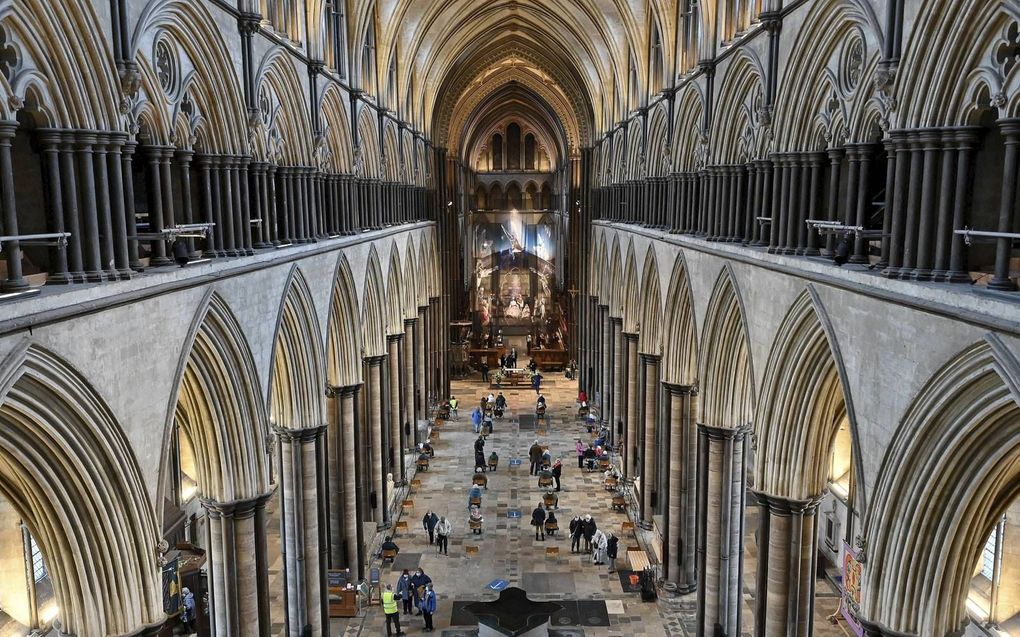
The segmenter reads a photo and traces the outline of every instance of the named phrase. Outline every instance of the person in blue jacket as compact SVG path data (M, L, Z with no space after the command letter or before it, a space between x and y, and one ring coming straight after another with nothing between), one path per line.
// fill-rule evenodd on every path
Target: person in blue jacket
M473 498L477 498L480 500L482 496L482 490L478 485L472 484L468 496L468 508L470 509L471 505L471 501Z
M437 597L433 587L432 583L427 583L422 602L422 608L425 627L424 632L434 632L433 617L437 609Z
M410 576L408 570L404 569L402 574L397 583L395 590L396 596L402 601L403 611L404 614L410 614L412 609L413 594Z
M475 408L471 415L474 433L478 434L481 432L482 414L480 408Z
M411 576L411 584L414 596L414 604L418 609L417 615L423 615L422 607L423 597L426 585L432 582L431 578L424 573L423 569L419 567L414 575Z

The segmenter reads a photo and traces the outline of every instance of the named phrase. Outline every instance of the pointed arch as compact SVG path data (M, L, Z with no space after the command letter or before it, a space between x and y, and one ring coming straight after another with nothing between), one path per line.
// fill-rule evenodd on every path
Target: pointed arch
M270 384L269 406L270 416L274 424L287 429L312 428L323 425L326 421L324 406L325 369L319 325L314 306L314 302L306 280L296 265L291 270L278 316Z
M403 262L404 267L403 280L403 319L413 319L417 317L417 309L419 305L419 300L422 295L420 290L422 286L422 273L418 265L414 236L410 235L408 239Z
M865 526L869 566L864 571L864 613L871 621L899 632L922 635L955 634L967 624L966 597L973 570L994 525L1010 504L1020 497L1020 364L996 336L991 335L964 351L936 372L916 398L900 423L883 461Z
M699 377L702 384L701 423L717 427L736 427L751 423L754 403L754 392L749 343L744 310L730 266L726 265L718 278L708 307L701 345L704 367Z
M642 300L642 304L640 317L639 352L648 354L662 355L662 319L663 315L659 279L658 265L653 246L650 246L646 254L640 288Z
M79 373L50 351L33 346L19 348L0 367L0 494L16 509L44 554L54 588L63 630L69 634L88 635L125 634L163 621L162 597L155 552L159 535L153 506L143 485L140 468L125 434L104 402Z
M312 165L312 134L304 90L293 60L283 45L277 45L266 53L258 69L256 86L260 101L265 97L272 110L265 123L269 137L279 140L281 147L280 160L287 165L298 166Z
M756 411L755 429L758 455L769 460L756 464L755 487L769 494L796 500L806 500L819 496L826 489L833 442L844 421L850 430L858 486L862 481L862 466L854 411L838 347L820 302L810 288L797 298L781 324L766 367L761 402ZM858 510L863 507L863 499L855 498ZM854 495L863 495L863 489L858 488Z
M675 260L665 304L662 334L663 344L663 360L662 371L663 381L684 386L694 386L697 382L699 359L697 329L694 312L692 294L685 261L682 252Z
M385 292L382 271L377 252L374 245L370 250L366 272L361 314L364 356L366 358L386 355L386 315Z
M360 156L360 160L362 168L362 177L375 179L382 178L380 158L380 143L378 137L378 126L372 114L374 111L367 107L363 107L358 117L358 147L356 151L356 156Z
M637 268L633 239L630 239L627 250L626 263L624 268L623 285L618 300L623 321L623 332L631 334L638 334L641 329L640 320L642 308L642 293L638 288L640 281Z
M329 321L327 334L326 377L330 385L334 387L354 386L361 383L361 343L362 333L357 290L348 260L345 255L341 253L333 276L334 286L331 298Z
M350 120L345 103L346 97L335 83L329 82L322 96L320 110L325 126L325 136L329 150L329 160L328 164L334 173L345 174L351 174L353 165L353 149L350 136Z
M610 316L614 318L622 318L621 303L623 277L621 271L621 259L619 240L619 236L614 234L612 251L608 263L608 281L609 287L604 301L609 307Z
M398 248L395 242L391 245L390 256L390 265L387 278L385 315L386 319L386 333L390 335L402 334L404 329L403 323L404 313L403 309L402 270Z
M168 467L167 453L175 426L179 426L188 436L195 450L199 488L202 496L223 502L253 498L268 491L268 459L265 447L268 425L264 404L258 390L257 374L252 354L238 322L223 299L211 290L195 318L179 367L177 390L171 395L165 432L161 484L165 484Z

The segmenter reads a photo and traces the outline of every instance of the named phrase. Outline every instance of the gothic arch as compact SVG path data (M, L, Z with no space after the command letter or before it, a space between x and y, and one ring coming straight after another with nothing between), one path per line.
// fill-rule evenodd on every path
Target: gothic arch
M651 113L648 128L648 136L646 164L648 176L653 177L665 176L671 172L671 167L670 155L672 151L670 144L668 110L664 101L658 104Z
M807 500L819 496L826 489L832 444L843 419L847 419L853 445L853 459L857 478L856 509L864 509L862 464L854 410L838 345L824 310L813 289L809 287L793 304L780 326L766 367L761 400L756 411L755 433L758 457L763 460L756 465L755 487L769 494L795 500Z
M726 265L717 280L708 308L701 341L702 363L703 367L698 377L702 384L701 397L701 423L717 427L737 427L752 423L754 400L752 365L744 308L730 266Z
M380 146L378 138L378 126L373 115L374 111L367 107L362 107L357 119L358 137L359 143L355 153L356 157L360 157L361 169L359 176L366 178L381 178L380 151ZM359 161L356 161L356 168Z
M268 51L261 62L256 78L256 93L263 116L263 121L269 141L266 146L272 151L274 142L279 145L278 161L285 165L296 166L312 166L312 133L301 79L297 75L293 60L281 44Z
M1020 494L1020 364L997 337L991 335L961 353L937 372L915 399L900 423L883 460L871 509L865 523L868 565L864 568L864 614L873 622L893 630L918 635L956 634L967 623L966 596L974 566L996 521Z
M67 634L88 635L126 634L163 621L162 596L155 551L159 536L152 503L146 493L138 463L126 437L105 403L78 373L50 351L25 344L0 364L0 492L22 517L43 552L51 574L63 629Z
M184 347L178 370L178 385L170 400L164 437L161 485L167 480L167 452L175 425L185 430L195 448L199 487L203 497L225 502L262 496L268 489L268 457L264 446L268 430L266 413L258 389L257 374L253 358L240 326L227 305L218 294L210 290L196 317Z
M370 250L366 271L363 291L362 312L361 316L364 354L365 358L386 355L386 350L387 310L384 281L378 255L374 246Z
M325 127L325 137L329 152L330 161L326 163L334 173L347 174L352 173L353 159L352 155L353 151L350 135L350 120L345 103L346 97L337 85L331 82L327 86L321 99L320 111Z
M403 321L404 316L402 284L402 268L399 255L399 250L395 243L391 244L390 257L390 264L387 279L385 315L386 319L386 333L390 335L402 334L404 330Z
M312 296L307 283L299 268L295 265L291 270L278 316L270 384L269 411L274 424L287 429L310 428L320 426L326 422L324 407L325 369L319 325Z
M618 318L623 318L622 307L623 301L622 297L623 289L622 259L621 255L618 235L614 234L612 251L608 263L608 290L603 300L609 307L609 313L611 317Z
M764 105L764 74L760 59L741 47L733 57L721 81L712 123L710 164L726 164L741 163L766 157L771 133L766 120L762 118Z
M166 98L155 73L155 68L147 52L152 50L156 38L162 33L168 33L183 55L181 61L192 68L188 76L188 93L194 100L201 118L200 143L206 152L247 153L245 110L236 73L230 55L225 46L218 27L206 7L198 3L175 0L150 0L143 10L133 31L130 48L131 54L138 62L142 75L144 91L148 98L142 108L151 108L162 113L153 128L161 143L169 143L173 130L173 119L160 108L155 108Z
M662 355L662 320L663 316L661 295L660 291L658 266L653 246L649 246L645 259L640 288L642 297L642 304L640 317L639 352L657 355Z
M334 287L331 297L329 321L327 333L326 376L330 385L334 387L354 386L361 383L361 338L362 334L356 285L346 256L341 252L333 275Z
M623 284L618 301L623 322L623 332L633 334L639 334L642 328L640 321L642 310L643 293L639 289L640 281L636 261L633 239L628 244L625 268L624 271Z
M704 106L705 100L700 86L693 82L687 84L677 103L672 145L673 167L676 172L692 172L704 167L704 151L707 150L704 127Z
M788 57L789 65L779 86L775 118L778 136L776 148L782 151L821 150L827 145L840 146L844 142L858 143L873 140L875 122L868 115L874 93L870 79L875 73L884 43L881 27L871 7L860 0L841 0L837 2L813 3Z
M972 0L934 0L923 4L911 31L911 37L904 45L894 90L898 105L895 128L916 128L968 124L974 107L975 85L984 84L990 96L1001 97L1000 115L1011 117L1020 116L1020 65L1002 63L996 56L998 46L1011 43L1009 28L1020 20L1020 12L1013 3ZM961 28L959 20L960 15L967 15L966 28ZM944 55L931 55L931 51L943 51Z
M681 252L675 261L667 294L664 314L663 337L663 358L662 373L663 381L685 386L694 386L697 382L697 376L699 363L697 329L694 312L692 294L685 260Z
M18 98L31 102L37 97L47 114L47 126L93 130L121 130L118 99L120 93L115 64L108 48L99 36L104 30L91 2L77 0L55 3L44 0L24 0L13 3L0 20L6 46L13 46L17 52L16 62L8 69L10 86ZM3 108L13 108L9 103Z
M408 243L405 250L403 280L403 319L417 319L417 309L423 302L423 274L418 265L417 252L413 235L408 237Z

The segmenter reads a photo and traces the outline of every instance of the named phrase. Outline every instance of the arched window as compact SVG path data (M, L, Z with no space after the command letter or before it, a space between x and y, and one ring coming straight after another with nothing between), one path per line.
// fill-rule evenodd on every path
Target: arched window
M477 186L475 194L475 206L477 210L483 210L488 209L488 196L484 186L480 184Z
M661 92L665 84L664 71L664 56L662 40L657 26L653 25L651 58L652 57L651 79L650 92L653 94Z
M523 208L527 210L532 210L539 209L541 204L537 187L533 182L527 185L524 196Z
M488 202L491 208L495 210L502 210L506 208L506 202L503 190L500 184L496 183L491 186L489 194Z
M521 209L523 206L523 201L521 189L517 184L511 183L506 190L506 196L507 198L506 205L513 209Z
M680 73L685 73L696 66L698 62L699 32L699 8L697 0L685 0L685 10L683 16L682 40L680 48L681 54L681 62L678 68Z
M553 197L551 188L549 184L545 183L542 187L541 192L541 202L540 207L545 210L549 210L553 209Z
M507 161L506 165L508 170L521 170L521 127L516 123L511 123L507 128Z
M525 136L524 149L524 154L525 158L524 165L526 170L536 170L536 144L534 135L529 133Z
M366 92L375 96L376 68L375 24L373 19L373 21L368 28L362 53L361 78L361 88Z
M630 63L628 88L629 94L629 98L626 110L628 112L640 106L639 88L638 67L632 54L631 56Z
M497 133L492 137L492 170L504 170L503 159L503 136Z

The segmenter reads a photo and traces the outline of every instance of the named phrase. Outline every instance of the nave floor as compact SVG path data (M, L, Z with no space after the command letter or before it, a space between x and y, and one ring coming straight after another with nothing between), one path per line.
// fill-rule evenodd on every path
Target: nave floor
M606 567L592 564L588 555L571 554L566 530L572 516L590 513L601 528L620 537L618 568L627 570L626 548L639 545L633 531L622 529L628 515L611 511L609 494L602 487L602 474L582 472L577 467L574 445L578 436L587 442L583 428L576 419L576 386L558 374L547 375L553 386L543 388L548 404L549 426L532 429L526 421L522 431L517 418L534 414L535 391L523 387L503 390L510 408L486 442L485 456L495 449L500 458L498 470L488 474L488 489L484 491L482 509L485 520L483 535L473 535L468 528L467 499L473 473L473 441L470 413L483 393L490 391L476 378L453 382L452 392L460 401L459 418L443 425L435 442L436 456L429 471L416 474L422 485L409 495L414 509L400 519L407 521L408 530L398 532L394 538L401 550L396 564L382 566L382 581L395 584L404 567L413 572L419 565L433 580L439 599L434 635L459 637L462 626L452 625L455 603L494 599L499 594L487 588L490 582L501 579L525 589L532 599L565 602L594 602L577 606L575 617L583 615L595 621L583 625L586 637L683 637L694 634L696 597L662 598L656 603L643 603L637 592L624 592L619 574L609 574ZM563 531L554 538L536 542L530 522L531 513L542 497L537 478L529 475L528 449L536 438L563 461L562 489L556 514ZM329 635L378 637L386 634L384 615L377 604L355 620L334 620ZM421 517L429 510L449 517L454 527L448 557L436 554L421 524ZM842 637L844 631L823 621L832 604L816 604L815 635ZM401 614L401 626L408 635L424 635L422 617ZM749 603L744 612L744 634L749 636L752 617ZM522 465L511 471L509 459L519 458ZM754 557L748 554L747 573L753 573ZM519 509L521 518L509 519L507 512ZM558 555L546 555L549 548L558 548ZM745 576L745 584L753 585L753 576Z

